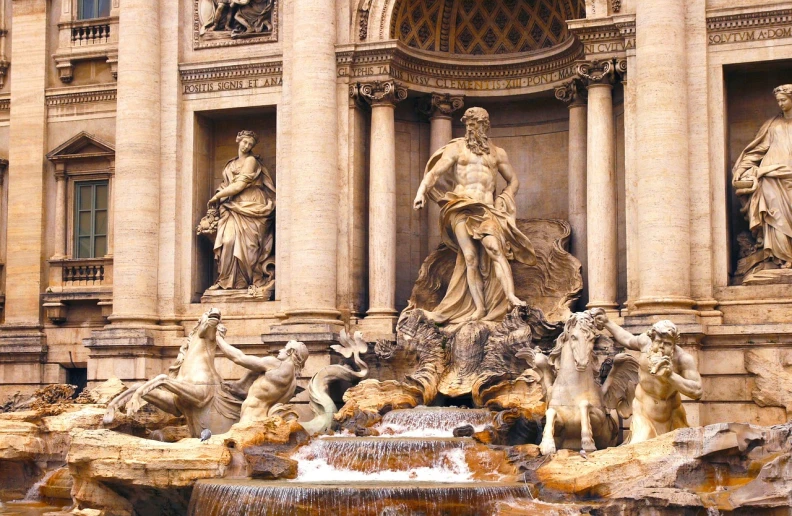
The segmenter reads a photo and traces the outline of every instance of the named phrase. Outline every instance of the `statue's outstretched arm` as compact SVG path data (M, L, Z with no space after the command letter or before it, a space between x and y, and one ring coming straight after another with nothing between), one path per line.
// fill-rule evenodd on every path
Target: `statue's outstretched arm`
M426 195L428 191L432 189L439 179L446 173L456 164L458 157L458 149L456 143L452 142L446 146L440 158L433 162L430 161L431 167L425 173L416 195L414 203L414 208L419 209L423 207L426 201Z
M703 394L703 387L701 378L694 361L692 357L684 351L680 352L678 347L678 353L683 353L680 357L681 374L671 373L670 380L680 393L694 400L700 399Z
M594 316L598 329L607 329L618 343L625 348L637 351L641 350L644 344L641 335L636 336L625 330L610 320L609 319L604 309L600 308L593 308L590 313Z
M280 361L273 357L258 357L244 354L243 352L227 343L222 336L218 334L216 338L218 347L223 354L233 362L249 370L254 371L265 372L280 365Z

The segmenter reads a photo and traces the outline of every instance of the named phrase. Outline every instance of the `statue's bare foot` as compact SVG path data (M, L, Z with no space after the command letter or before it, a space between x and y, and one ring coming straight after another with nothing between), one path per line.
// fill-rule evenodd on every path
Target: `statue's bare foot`
M219 290L222 288L220 284L219 283L215 283L206 290Z
M780 267L783 269L792 269L792 262L784 262L782 266Z
M509 296L509 300L510 304L514 307L519 306L527 306L526 302L521 300L515 296L513 295Z
M464 319L464 322L473 322L478 321L484 319L484 318L486 314L486 310L483 308L478 308L472 315L467 318Z

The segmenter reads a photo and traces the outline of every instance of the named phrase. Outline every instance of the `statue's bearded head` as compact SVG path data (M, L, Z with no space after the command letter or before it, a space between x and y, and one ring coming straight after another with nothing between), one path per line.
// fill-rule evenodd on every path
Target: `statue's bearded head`
M488 113L485 109L478 107L471 107L465 111L465 113L461 120L466 124L466 134L465 138L468 149L475 154L479 155L488 154L490 150L487 132L490 127L489 117Z
M647 334L652 339L652 346L651 350L653 355L661 355L667 357L673 357L676 345L678 341L679 335L678 329L674 323L668 320L661 320L654 324Z

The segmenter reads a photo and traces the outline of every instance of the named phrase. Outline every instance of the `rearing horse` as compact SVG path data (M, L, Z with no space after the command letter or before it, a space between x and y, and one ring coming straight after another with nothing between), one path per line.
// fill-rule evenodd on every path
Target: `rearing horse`
M590 312L573 313L565 324L564 330L547 358L537 352L535 359L536 366L542 373L548 406L540 449L543 455L553 454L557 448L580 449L588 452L614 445L618 434L618 426L607 410L616 408L624 418L638 379L638 363L628 354L617 355L607 380L600 386L594 378L600 376L593 359L594 345L600 333Z
M169 369L169 374L161 374L137 387L125 391L110 402L104 417L105 424L112 423L116 410L126 404L126 415L132 415L140 409L143 400L166 412L179 416L184 415L192 437L198 437L204 429L208 429L214 434L225 433L240 417L241 400L229 393L214 365L216 346L216 336L221 318L220 310L213 308L202 315L197 324L190 333L186 342L181 348L175 362Z

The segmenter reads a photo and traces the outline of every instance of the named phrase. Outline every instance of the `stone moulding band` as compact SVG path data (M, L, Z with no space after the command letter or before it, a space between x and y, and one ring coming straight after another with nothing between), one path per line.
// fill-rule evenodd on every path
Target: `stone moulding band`
M777 10L753 12L735 12L718 16L707 17L708 45L713 46L735 43L748 43L761 41L792 38L792 9L781 9Z
M430 92L447 90L462 91L490 91L494 93L514 94L515 90L530 88L550 89L559 83L569 79L575 74L575 63L583 58L583 45L571 39L564 45L545 51L523 55L483 60L440 58L432 53L416 51L398 42L381 43L361 45L351 50L344 50L337 53L337 77L363 82L392 79L399 81L412 90Z

